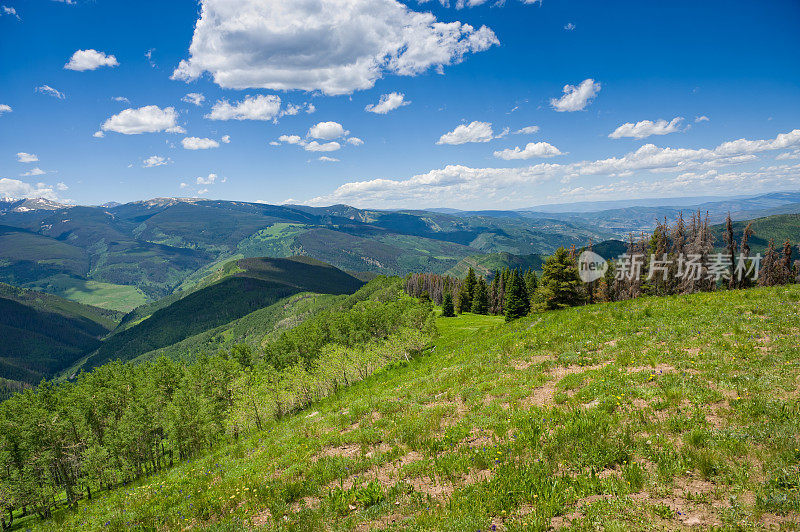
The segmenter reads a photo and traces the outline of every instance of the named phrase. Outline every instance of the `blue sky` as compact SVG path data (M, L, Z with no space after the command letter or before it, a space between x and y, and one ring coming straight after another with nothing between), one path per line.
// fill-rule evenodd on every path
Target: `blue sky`
M527 3L523 0L457 2L376 0L216 0L167 2L92 0L0 0L0 197L42 197L85 204L180 196L319 205L345 203L362 207L518 208L552 202L800 190L800 3L790 0L754 3L733 1L613 2L555 0ZM189 93L204 96L199 106L186 100ZM386 96L391 105L366 110Z

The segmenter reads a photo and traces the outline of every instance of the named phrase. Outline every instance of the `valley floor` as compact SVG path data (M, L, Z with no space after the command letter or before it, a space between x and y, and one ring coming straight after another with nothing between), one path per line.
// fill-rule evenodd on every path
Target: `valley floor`
M45 522L20 522L20 526L49 530L209 529L214 530L550 530L652 530L700 528L800 530L800 286L637 300L538 314L506 326L499 318L471 315L438 319L440 334L434 349L404 365L387 369L298 414L271 424L268 429L161 474L99 496Z

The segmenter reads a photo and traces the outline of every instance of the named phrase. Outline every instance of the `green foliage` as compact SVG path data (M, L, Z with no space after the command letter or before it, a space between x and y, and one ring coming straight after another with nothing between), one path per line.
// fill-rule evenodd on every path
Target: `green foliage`
M565 248L559 248L553 256L549 257L545 262L537 296L547 309L558 309L578 305L584 302L584 296L582 290L582 283L576 265Z
M456 308L457 313L469 312L471 310L474 291L477 281L474 270L470 268L466 277L458 293Z
M488 314L489 308L489 300L488 287L486 281L483 277L479 277L475 287L472 302L471 312L477 314L484 315Z
M453 303L452 295L448 292L445 292L443 297L442 310L442 315L445 317L455 317L455 309Z
M504 307L505 311L505 318L507 322L515 320L525 316L530 312L530 299L526 290L524 281L518 270L513 270L510 274L506 283Z

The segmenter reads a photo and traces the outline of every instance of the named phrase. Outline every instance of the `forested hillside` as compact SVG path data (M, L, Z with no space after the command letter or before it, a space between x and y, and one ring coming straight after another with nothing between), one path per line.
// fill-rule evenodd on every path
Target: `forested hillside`
M100 345L100 340L112 329L121 317L119 313L79 304L48 294L21 289L0 282L0 374L0 378L30 384L38 384L43 378L49 378L69 366L84 354ZM0 391L14 388L13 383L0 383Z
M220 274L213 277L211 282L183 295L162 308L157 308L150 315L138 317L139 322L110 336L73 371L95 367L115 359L127 361L149 352L175 344L190 337L224 325L300 292L312 292L338 295L354 293L363 283L359 280L329 265L302 256L286 259L264 258L233 261L220 270Z
M437 320L440 335L433 350L411 352L411 362L398 364L326 398L293 384L291 393L277 394L272 380L256 380L262 369L247 370L248 354L211 359L185 371L172 365L106 366L62 389L27 392L0 406L6 444L12 439L26 453L39 446L65 453L29 457L36 486L53 486L44 498L8 465L3 487L18 526L44 530L217 528L278 530L373 529L543 530L570 526L576 529L662 530L694 527L740 529L792 528L798 521L800 506L797 489L800 412L798 407L800 291L794 286L653 297L547 312L504 325L499 318L470 314ZM49 432L19 431L34 410L67 394L88 409L64 411ZM64 478L54 475L49 459L82 465ZM335 358L319 358L312 375L336 375ZM160 420L150 438L137 438L126 423L152 428L153 418ZM73 510L52 500L85 497L90 488L94 500L78 502ZM142 464L139 479L100 494L105 484L139 476L136 463ZM89 444L74 445L69 420L74 420ZM51 517L21 517L21 504ZM80 419L93 413L105 421L94 428ZM288 398L289 406L262 400L263 395ZM154 399L172 393L170 402ZM252 385L259 400L250 402ZM91 401L81 399L105 389ZM193 457L179 462L181 451Z

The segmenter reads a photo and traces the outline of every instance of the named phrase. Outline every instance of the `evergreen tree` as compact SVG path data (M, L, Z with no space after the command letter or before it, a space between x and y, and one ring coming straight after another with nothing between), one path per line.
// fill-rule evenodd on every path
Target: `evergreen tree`
M726 220L726 231L724 237L726 245L728 257L729 257L731 262L730 277L728 286L732 289L738 286L737 281L734 274L737 260L736 254L737 248L737 243L736 243L733 231L733 225L730 213L728 213Z
M455 317L455 312L452 295L446 291L443 297L442 310L442 316L447 317Z
M500 274L499 270L494 272L494 276L492 280L490 292L490 314L496 315L501 313L502 304L500 294Z
M524 280L516 269L508 275L508 282L505 291L505 300L504 304L505 312L505 318L507 322L526 316L530 311L530 301L525 286Z
M793 269L792 254L792 248L790 240L788 238L784 244L782 256L780 262L779 275L781 284L789 284L793 282L795 277Z
M749 239L754 235L754 231L752 228L752 223L748 223L743 232L740 248L740 253L744 258L749 257L750 253ZM739 274L737 274L737 284L739 288L747 288L752 286L752 277L747 275L745 271L741 273L741 279L739 279ZM746 267L750 266L750 261L747 261Z
M762 261L758 281L759 286L773 286L780 283L779 266L779 257L775 247L774 239L770 239L768 248Z
M467 276L464 281L458 294L457 305L457 312L460 313L471 311L473 295L477 281L476 275L473 269L470 266Z
M547 258L543 266L543 272L540 284L540 293L545 304L548 309L556 309L578 305L584 302L582 283L575 263L571 260L568 252L563 247L556 250L555 254Z
M480 277L477 282L473 296L472 302L471 313L483 315L488 314L489 308L488 286L484 278Z
M535 272L532 268L529 268L524 275L524 281L527 292L531 299L535 293L538 287L538 280L537 276Z

